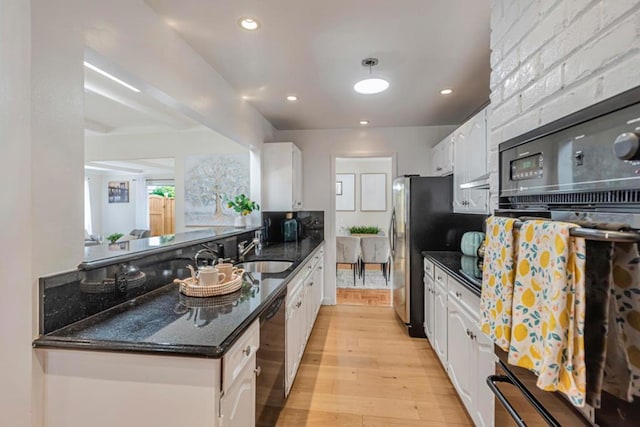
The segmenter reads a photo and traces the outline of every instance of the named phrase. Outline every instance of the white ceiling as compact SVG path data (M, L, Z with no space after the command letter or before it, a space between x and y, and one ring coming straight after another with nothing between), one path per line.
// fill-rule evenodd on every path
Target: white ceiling
M161 158L157 159L140 159L116 161L94 161L85 163L85 170L90 171L95 174L108 175L133 175L142 174L146 175L167 176L174 174L175 162L175 158Z
M306 129L355 127L363 119L370 120L370 126L417 126L458 124L489 100L489 61L490 9L489 0L278 0L145 0L148 4L173 28L241 94L259 110L277 129ZM352 90L353 84L370 73L359 63L370 55L381 60L372 73L385 78L392 84L387 92L375 95L359 95ZM258 31L249 32L238 27L238 19L245 16L255 17L262 25ZM452 88L456 92L446 97L438 92L444 88ZM284 100L288 94L296 94L300 99L294 103Z

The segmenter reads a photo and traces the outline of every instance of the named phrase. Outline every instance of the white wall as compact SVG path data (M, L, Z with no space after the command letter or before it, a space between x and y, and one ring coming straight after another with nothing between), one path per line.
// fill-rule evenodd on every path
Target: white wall
M42 426L43 379L42 364L29 344L37 332L37 277L74 268L82 260L83 218L84 135L83 108L83 59L86 46L172 97L176 101L196 112L207 126L236 141L259 148L265 138L272 139L273 129L255 109L241 99L223 79L141 1L117 0L108 1L92 0L0 0L0 38L10 43L0 43L0 89L0 139L6 162L2 169L4 182L13 184L4 190L11 209L2 208L2 223L6 226L1 238L5 248L1 262L0 281L7 289L0 305L2 343L8 343L1 352L0 426Z
M87 135L85 141L85 160L88 162L100 160L126 160L152 158L174 158L175 162L174 176L176 189L175 212L175 232L183 232L187 230L184 223L185 165L185 158L190 155L203 154L249 154L249 149L218 133L205 128L197 128L185 131L139 134L123 134ZM102 219L102 233L105 236L112 233L108 231L117 228L114 232L127 232L136 227L127 228L126 224L137 223L133 216L130 221L125 222L123 217L123 226L119 226L117 221ZM102 198L102 211L109 209L117 214L126 211L126 207L115 207L112 205L127 205L132 206L133 201L128 204L109 204ZM257 183L252 183L252 196L254 192L253 184L259 186L260 169L255 164L250 163L251 175L258 177ZM136 176L137 182L143 182L145 177ZM260 200L258 188L256 200ZM115 176L113 180L121 179ZM106 182L101 189L106 188Z
M355 173L355 211L336 211L335 216L335 229L337 235L348 233L349 227L356 226L378 226L383 232L387 233L391 215L391 188L393 176L392 158L373 158L360 157L356 158L337 158L335 166L336 174L343 173ZM361 187L361 175L364 173L382 173L386 174L386 211L361 211L361 205L362 196Z
M631 0L566 1L558 0L538 1L492 0L491 29L491 104L488 121L489 147L489 168L492 173L491 186L491 209L497 208L498 175L498 145L502 142L631 88L640 85L640 1Z
M3 296L0 300L0 341L3 347L0 353L0 425L22 427L31 425L32 371L39 367L29 346L35 321L35 307L36 285L31 269L33 263L31 218L33 214L32 198L31 158L32 154L31 141L30 29L31 23L29 2L21 0L0 0L0 58L0 144L4 161L0 170L0 176L4 185L3 195L5 199L0 210L0 222L3 226L3 231L0 235L0 244L3 248L0 260L0 288Z
M321 210L325 212L326 267L325 272L325 304L335 304L335 175L335 167L332 160L336 157L365 156L391 156L395 159L392 165L393 175L410 174L428 175L430 168L430 148L454 130L457 126L432 126L430 127L401 127L354 129L276 131L276 140L294 142L303 151L303 206L305 210Z

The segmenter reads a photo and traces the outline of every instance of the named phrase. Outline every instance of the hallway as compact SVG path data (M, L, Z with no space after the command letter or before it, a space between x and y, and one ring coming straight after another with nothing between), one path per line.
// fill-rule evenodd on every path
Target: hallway
M439 426L443 425L468 426L472 424L427 340L410 338L395 319L392 308L343 305L322 307L309 341L290 395L280 416L278 426L357 426L361 427L402 426Z

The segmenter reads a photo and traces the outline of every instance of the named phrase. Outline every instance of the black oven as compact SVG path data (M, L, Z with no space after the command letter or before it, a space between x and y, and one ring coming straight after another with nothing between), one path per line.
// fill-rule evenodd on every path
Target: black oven
M593 240L619 242L640 242L640 86L526 134L500 144L499 188L499 207L495 215L523 218L532 216L579 223L582 227L571 230L573 234ZM527 370L507 364L507 354L496 346L496 373L487 379L487 385L496 397L495 426L571 426L594 425L612 427L640 425L640 396L631 403L615 398L603 391L600 408L595 409L587 405L583 408L577 409L559 393L542 391L536 387L537 376ZM617 230L615 224L626 224L625 230Z

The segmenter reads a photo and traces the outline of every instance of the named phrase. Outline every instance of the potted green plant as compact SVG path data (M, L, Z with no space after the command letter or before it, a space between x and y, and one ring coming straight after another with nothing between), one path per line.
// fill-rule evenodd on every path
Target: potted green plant
M376 226L353 226L349 228L349 231L351 235L376 235L380 232L380 228Z
M124 234L120 233L114 233L106 237L110 244L113 244L117 242L117 240L124 236Z
M236 212L240 214L234 221L234 226L240 228L246 227L245 217L254 211L258 211L260 208L259 204L254 201L251 201L245 194L241 194L236 196L232 199L227 198L227 207L232 209Z

